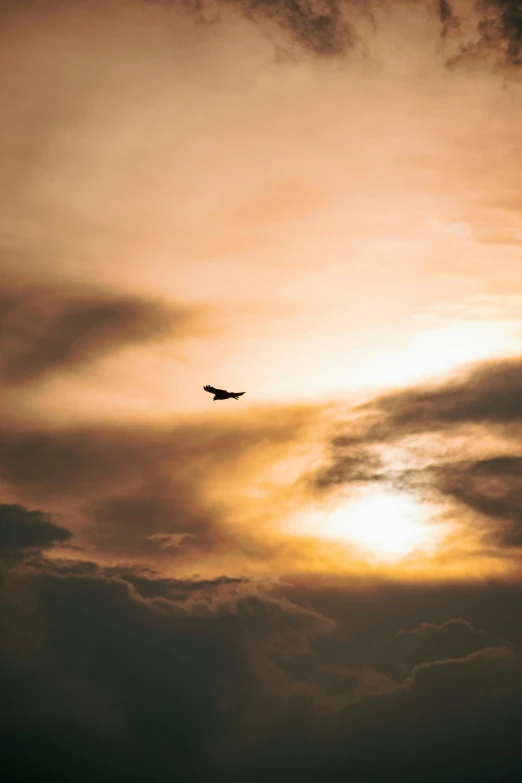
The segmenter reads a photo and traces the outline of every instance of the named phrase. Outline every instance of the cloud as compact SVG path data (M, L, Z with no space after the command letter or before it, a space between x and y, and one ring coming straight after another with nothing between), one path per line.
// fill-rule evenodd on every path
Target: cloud
M41 618L53 628L33 655L29 649L23 659L5 656L3 673L7 710L3 716L3 732L11 741L11 760L20 753L22 736L31 736L34 750L39 746L38 767L47 769L58 752L66 769L81 780L103 769L117 780L122 776L134 780L146 773L155 780L170 767L184 769L189 761L197 766L197 756L210 733L217 729L220 716L220 687L226 689L229 682L236 688L232 677L235 665L240 672L240 652L228 647L226 637L220 641L212 626L173 609L169 612L133 597L128 585L122 581L77 576L68 578L46 578L38 584ZM20 625L31 623L31 613L20 612ZM23 764L30 772L33 763L29 759Z
M204 779L223 773L231 780L265 780L284 771L286 780L313 781L321 769L321 779L332 782L351 768L353 775L381 779L385 772L405 780L437 780L449 763L473 770L475 777L505 770L517 755L522 689L519 624L513 623L522 607L520 585L413 585L384 582L316 584L311 580L292 583L255 584L245 579L223 577L212 580L166 578L149 569L104 566L54 559L33 561L31 569L15 567L0 582L0 620L9 633L2 634L0 678L5 701L2 713L3 758L25 774L50 772L58 755L65 770L81 782L106 773L115 779L160 781L172 773Z
M70 288L63 285L33 285L20 283L5 286L0 294L0 379L4 384L18 386L36 382L53 373L74 369L86 364L92 363L121 348L160 339L178 339L197 333L201 326L201 313L196 307L170 305L133 296Z
M52 548L53 546L65 543L70 539L71 533L67 529L52 522L46 514L40 511L27 510L21 506L12 504L0 504L0 553L7 554Z
M384 476L383 471L384 466L381 459L370 451L351 446L349 442L346 448L344 437L333 437L331 444L331 463L326 467L319 470L314 477L314 484L317 489L323 490L347 483L372 482L377 482Z
M11 760L19 752L24 735L34 749L41 746L37 764L46 769L58 751L65 767L82 781L103 768L115 777L136 780L146 772L149 779L158 780L174 769L178 772L196 771L205 760L207 743L216 739L244 712L248 700L256 695L258 678L265 678L268 687L279 657L307 654L309 636L329 630L334 624L312 611L228 580L194 584L187 600L166 598L158 579L160 597L143 599L126 580L101 572L83 574L75 567L58 575L48 570L19 576L1 591L0 613L14 612L17 620L16 656L2 640L2 682L6 708L2 716L2 729L9 742ZM25 589L38 596L37 618L33 604L17 602L16 597ZM23 648L24 632L37 626L40 637ZM32 753L25 753L22 767L32 770Z
M398 631L394 636L379 643L376 652L376 659L384 671L393 672L396 676L405 675L418 666L436 661L465 658L469 655L492 645L493 638L483 631L476 629L467 621L461 618L452 618L440 624L423 622L416 628Z
M453 427L463 424L517 424L522 418L522 360L516 359L487 362L474 368L461 371L461 378L424 388L408 390L383 396L376 401L376 407L384 419L382 430L376 427L375 436L398 437L409 434Z
M358 773L365 768L370 776L386 770L406 780L414 780L422 767L427 780L433 781L450 768L456 778L466 769L472 770L475 779L487 780L494 768L507 770L514 757L511 728L514 717L513 706L521 698L520 658L508 645L479 650L462 659L423 664L415 669L410 683L402 689L386 697L377 697L346 712L341 723L342 730L350 740L347 758L343 760L345 769L352 760Z
M259 25L269 22L280 29L289 39L310 53L321 57L344 54L368 37L368 21L373 32L384 21L389 23L393 12L418 13L419 4L406 0L395 0L391 5L384 0L306 0L295 2L288 0L219 0L215 2L182 2L169 0L166 7L172 13L182 13L201 23L214 24L232 10ZM453 66L494 55L497 63L520 64L520 50L522 34L522 24L519 5L515 0L487 0L471 3L460 0L432 0L422 4L421 13L443 39L450 34L458 41L458 53L449 60ZM53 0L43 3L31 3L34 13L63 13L62 4ZM134 3L115 0L112 4L115 13L133 19ZM2 8L7 21L16 22L20 10L15 3L8 3ZM163 5L155 0L148 2L151 17ZM92 2L91 13L100 13L102 4Z
M442 27L442 38L451 38L458 50L448 59L448 64L451 68L472 64L480 66L487 65L494 70L500 67L518 67L521 62L520 57L522 38L522 20L519 3L514 0L480 0L470 3L465 0L439 0L439 15Z
M451 4L446 0L439 0L439 15L442 28L442 32L441 34L443 38L454 28L458 27L458 22L454 14Z
M338 422L330 439L331 464L326 468L320 468L316 475L316 484L325 486L361 481L399 480L401 475L389 469L375 449L392 444L399 444L411 436L426 435L444 437L457 434L466 428L495 431L508 442L512 437L517 439L522 418L522 359L515 358L507 360L490 361L461 369L456 376L438 383L401 389L379 396L350 412L349 423L344 426ZM408 479L407 471L402 477Z
M90 523L86 536L89 542L102 551L124 559L130 555L147 559L183 557L188 551L196 549L209 550L218 550L228 542L228 535L219 527L222 521L218 512L212 513L202 497L198 497L196 484L187 487L173 480L163 487L152 484L149 488L145 485L133 493L127 493L121 498L115 497L84 505L83 510Z
M474 514L468 518L469 533L480 534L484 545L515 550L522 545L522 495L519 488L522 475L522 458L513 448L519 438L522 415L522 363L519 357L507 360L493 361L462 370L457 377L438 384L401 390L381 396L359 409L360 417L352 420L351 433L337 433L331 440L334 464L317 472L315 477L316 485L328 488L343 484L366 482L388 482L396 488L415 492L429 500L442 501L462 523L459 509L465 507ZM407 465L403 469L371 450L386 448L391 444L404 447ZM408 438L428 434L420 449L408 451ZM458 436L460 459L447 458L455 453L451 438ZM489 439L489 455L483 455Z
M440 521L452 520L459 526L460 534L480 544L477 552L504 555L507 548L514 557L522 544L522 495L519 488L522 472L522 459L517 448L522 418L522 361L518 358L487 362L462 369L457 375L438 383L401 389L380 396L349 412L348 424L336 423L328 441L329 457L307 477L305 482L312 492L333 492L351 485L388 485L393 492L404 491L429 504L440 516Z
M280 408L276 418L272 409L246 414L237 420L195 422L151 427L96 425L56 429L41 425L5 426L0 446L0 478L14 503L42 504L54 514L73 509L81 545L106 557L155 563L237 553L253 563L271 556L277 550L277 517L288 512L290 497L299 506L318 493L334 492L348 484L388 484L394 488L416 492L430 501L443 502L456 513L463 504L489 518L475 529L497 546L517 547L521 502L516 488L520 469L516 455L499 453L494 459L473 455L475 429L499 428L500 438L513 439L520 416L520 361L512 360L479 365L444 383L401 390L380 397L350 412L350 425L334 422L333 433L308 428L322 413L319 408ZM313 472L293 473L270 493L268 484L252 501L247 487L257 487L273 460L288 459L294 449L316 450L326 438L327 455ZM471 427L467 460L451 461L437 443L465 426ZM414 450L402 466L385 449L407 443L409 436L427 433L430 437L423 444L421 464ZM229 511L236 517L270 519L272 527L228 525ZM224 482L229 489L215 497L210 489ZM233 492L242 494L241 504L233 498Z
M434 467L431 472L436 487L443 495L452 499L494 522L486 527L486 540L505 547L522 547L522 456L502 455L473 461L443 463Z
M357 0L321 0L293 3L286 0L271 4L266 0L244 0L239 6L248 17L274 20L300 44L317 55L337 55L343 53L361 41L364 22L371 21L373 29L379 26L389 13L394 10L410 12L418 11L418 4L405 0L396 0L391 5L382 0L362 3ZM482 58L492 58L495 65L521 65L522 17L519 3L514 0L487 0L473 3L445 0L433 0L423 4L421 10L434 27L439 22L441 29L440 35L444 39L450 36L458 43L459 53L450 57L449 63L452 67Z
M404 637L400 631L394 636L413 643L422 638L426 660L402 672L402 684L381 693L375 693L353 700L339 713L311 724L309 717L286 725L280 722L257 754L251 754L241 769L244 775L253 766L258 770L254 780L263 780L274 769L284 769L290 780L339 779L348 774L358 779L379 780L386 776L408 781L422 778L433 782L450 773L457 778L467 770L473 770L474 779L487 781L493 772L508 771L516 758L516 711L522 697L522 670L519 650L509 642L497 641L475 630L470 621L459 618L433 623L435 617L455 604L465 606L465 615L479 615L490 631L497 611L512 631L515 627L508 617L514 606L505 612L501 607L511 588L488 585L473 588L465 585L427 589L421 584L402 586L389 583L358 585L340 582L326 590L303 584L291 591L295 601L298 595L326 611L327 600L341 620L344 645L337 635L320 640L315 652L323 661L326 654L336 653L346 666L353 648L360 649L360 636L365 637L366 646L358 652L365 665L380 666L372 657L367 645L375 644L378 637L412 613L430 618Z
M81 542L107 556L147 560L182 558L189 554L247 550L256 530L231 533L226 524L226 497L213 499L210 490L218 478L223 482L235 477L230 489L239 488L251 473L262 472L271 460L281 459L299 439L315 416L311 408L280 408L276 419L271 409L243 415L232 421L198 421L185 424L164 422L158 427L96 425L66 429L32 425L5 427L0 444L0 479L12 498L24 503L39 503L56 513L75 510L75 526L81 518ZM263 557L267 551L260 541L258 554L252 557ZM174 542L178 545L165 547L165 542Z
M370 20L374 29L385 19L389 22L390 11L418 12L418 3L413 3L409 0L395 0L391 5L383 0L364 2L357 0L306 0L294 3L284 0L273 3L266 0L242 0L238 3L225 1L217 6L239 8L244 15L257 21L271 20L275 22L299 44L319 56L341 54L360 42L364 23ZM497 63L519 65L522 40L522 15L517 0L488 0L470 3L457 0L433 0L422 4L421 11L434 27L439 23L440 34L443 39L450 35L459 42L459 52L450 59L451 66L491 55L496 56ZM216 6L197 3L194 9L205 18L205 12L214 18L211 12Z
M339 0L306 0L302 2L292 2L288 0L281 0L277 3L272 3L267 0L247 0L242 4L246 14L275 20L284 30L289 32L301 45L319 55L334 55L342 53L353 41L353 30L346 17L346 5Z
M505 41L505 52L506 60L515 65L521 65L522 31L522 15L519 2L515 0L490 0L485 6L484 18L481 24L483 36L483 40L491 45L497 41Z

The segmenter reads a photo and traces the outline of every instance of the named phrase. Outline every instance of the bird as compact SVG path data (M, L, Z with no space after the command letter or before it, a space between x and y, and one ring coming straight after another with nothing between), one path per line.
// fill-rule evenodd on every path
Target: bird
M246 392L235 393L220 389L215 388L209 385L203 387L205 391L215 394L214 395L213 401L219 400L223 400L232 398L236 400Z

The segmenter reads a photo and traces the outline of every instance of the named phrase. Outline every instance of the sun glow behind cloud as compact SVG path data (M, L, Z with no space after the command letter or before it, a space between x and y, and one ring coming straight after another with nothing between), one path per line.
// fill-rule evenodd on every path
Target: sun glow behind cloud
M430 518L429 511L411 496L386 490L367 488L347 500L340 498L333 507L313 507L294 517L289 528L294 533L345 543L348 548L352 549L358 558L368 562L390 564L417 557L421 558L435 553L443 542L447 527L441 524L434 525Z

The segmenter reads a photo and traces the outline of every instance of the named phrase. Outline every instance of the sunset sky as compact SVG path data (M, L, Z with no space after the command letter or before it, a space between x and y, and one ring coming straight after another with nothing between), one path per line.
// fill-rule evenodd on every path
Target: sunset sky
M0 12L0 618L3 759L24 780L155 782L169 780L288 781L485 781L513 779L522 723L522 5L514 0L30 0L4 0ZM214 402L203 385L247 392L240 400Z

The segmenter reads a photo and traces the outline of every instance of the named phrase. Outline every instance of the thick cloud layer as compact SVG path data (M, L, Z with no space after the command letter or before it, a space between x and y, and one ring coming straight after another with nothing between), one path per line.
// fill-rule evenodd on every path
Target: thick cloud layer
M2 634L2 686L5 708L2 712L3 758L25 776L53 772L57 780L85 780L108 773L114 779L159 781L172 772L182 776L224 774L232 780L286 776L286 780L333 780L349 772L358 780L397 776L404 780L437 780L440 774L472 772L475 780L489 780L494 766L497 774L506 774L517 757L522 681L519 651L520 633L512 626L510 613L521 611L522 594L518 586L399 587L385 583L362 586L342 582L331 586L296 585L265 586L225 579L208 582L170 580L131 569L113 571L86 564L31 559L31 566L19 566L3 579L0 610L8 635Z

